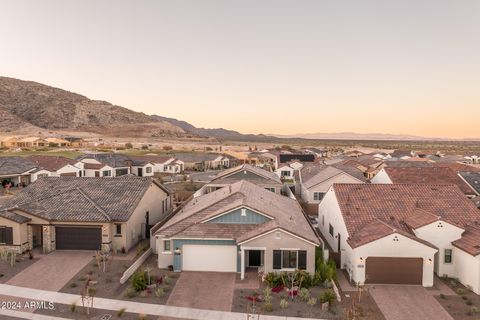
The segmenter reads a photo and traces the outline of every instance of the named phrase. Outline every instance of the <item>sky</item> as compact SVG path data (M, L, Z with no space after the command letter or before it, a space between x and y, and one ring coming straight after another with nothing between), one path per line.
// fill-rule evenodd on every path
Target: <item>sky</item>
M431 137L480 138L480 1L476 0L361 0L324 1L320 0L217 0L126 1L68 0L0 0L0 75L44 83L149 114L157 114L187 121L199 127L222 127L246 133L275 133L280 134L344 132L410 134Z

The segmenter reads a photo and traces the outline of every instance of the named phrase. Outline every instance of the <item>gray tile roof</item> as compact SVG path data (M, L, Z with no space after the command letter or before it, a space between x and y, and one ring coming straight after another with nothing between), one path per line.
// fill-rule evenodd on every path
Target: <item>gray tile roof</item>
M271 181L269 182L274 183L283 184L277 174L258 167L247 164L243 164L220 172L216 176L211 182L217 182L224 179L233 174L244 171L247 171L256 175L262 178L266 181Z
M40 179L33 183L16 195L1 205L5 208L11 208L17 206L21 209L48 220L63 221L101 222L114 221L127 221L138 205L144 194L153 183L163 188L151 178L127 175L115 178L89 178L67 177L48 177Z
M218 157L223 156L222 154L212 153L178 153L174 155L174 157L184 162L191 163L193 162L198 163L206 161L212 161Z
M242 180L231 185L205 195L195 198L188 203L155 233L167 237L229 238L237 240L237 242L243 241L277 228L281 228L307 240L318 244L319 240L309 224L298 203L294 200L274 193L249 182ZM236 224L222 225L210 223L204 223L204 221L242 206L248 207L273 218L267 222L257 225L240 225Z
M311 164L305 164L300 170L300 172L302 183L306 188L310 188L327 180L343 173L347 174L363 182L367 181L366 180L362 172L355 168L350 166L338 163L328 166L318 163L313 163Z
M459 172L459 174L474 190L478 193L480 193L480 172Z
M21 174L33 169L37 168L37 165L21 157L12 156L12 157L9 156L5 157L0 157L0 175L10 175Z
M102 163L114 168L124 167L128 167L132 161L128 156L122 154L106 153L99 153L97 154L89 154L83 155L77 158L77 160L90 159L94 159Z
M25 223L31 220L32 219L23 216L19 214L15 213L13 209L8 209L10 210L0 210L0 217L2 217L15 222L20 223Z

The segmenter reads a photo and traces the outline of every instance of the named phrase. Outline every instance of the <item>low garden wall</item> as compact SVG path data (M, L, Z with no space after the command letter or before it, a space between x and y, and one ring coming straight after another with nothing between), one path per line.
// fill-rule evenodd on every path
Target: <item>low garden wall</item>
M148 258L153 252L153 248L150 248L142 254L129 268L125 271L120 279L120 283L123 284L134 274L137 270Z

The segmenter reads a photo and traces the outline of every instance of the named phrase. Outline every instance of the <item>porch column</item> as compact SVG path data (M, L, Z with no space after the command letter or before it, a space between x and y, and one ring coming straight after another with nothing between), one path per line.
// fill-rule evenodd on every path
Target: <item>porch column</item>
M241 258L240 256L241 262L241 280L243 280L245 276L245 252L244 248L241 247Z

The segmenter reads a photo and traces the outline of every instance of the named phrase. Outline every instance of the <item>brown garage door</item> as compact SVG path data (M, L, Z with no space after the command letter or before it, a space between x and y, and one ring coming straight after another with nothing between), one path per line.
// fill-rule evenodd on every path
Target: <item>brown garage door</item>
M76 175L76 172L72 172L68 173L61 173L60 176L71 176L76 177L77 173Z
M366 283L389 284L422 284L423 264L423 258L404 258L382 257L370 257L366 259Z
M55 229L56 239L56 246L57 250L100 250L102 241L101 228L99 227L85 227L77 226L61 227L57 226Z

